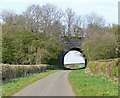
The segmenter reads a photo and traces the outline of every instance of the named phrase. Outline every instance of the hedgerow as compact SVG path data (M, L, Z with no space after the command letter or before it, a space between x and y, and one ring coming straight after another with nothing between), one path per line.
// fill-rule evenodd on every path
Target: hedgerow
M87 66L86 71L88 72L89 69L89 72L95 75L99 75L111 77L115 77L118 78L118 73L119 71L118 66L119 62L118 64L118 57L117 59L105 60L91 61L89 61Z
M16 65L2 64L2 81L6 81L14 78L20 77L24 77L30 74L33 74L43 72L47 70L49 70L53 69L53 66L44 64L36 65Z

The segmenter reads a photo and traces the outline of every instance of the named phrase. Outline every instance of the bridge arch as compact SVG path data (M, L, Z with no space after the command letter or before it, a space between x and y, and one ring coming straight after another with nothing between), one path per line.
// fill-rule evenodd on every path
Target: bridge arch
M65 64L64 61L65 61L64 57L70 53L74 52L72 53L76 52L80 55L81 54L85 61L85 66L82 68L86 68L87 64L87 60L85 55L83 53L81 49L82 43L83 38L79 38L81 39L74 39L64 40L63 38L62 45L62 49L60 54L57 60L57 64L56 65L60 66L64 66L65 68Z
M83 69L86 68L87 64L87 60L85 56L81 50L80 48L76 47L71 47L73 48L69 48L69 50L65 50L61 51L60 56L58 58L57 64L58 66L62 66L65 67L64 59L65 60L64 58L67 54L68 53L71 51L75 51L78 52L78 55L80 52L83 57L85 61L85 62L84 66L79 69ZM80 64L79 62L78 64ZM68 65L69 65L69 64L68 63ZM73 65L74 65L74 64L73 63Z

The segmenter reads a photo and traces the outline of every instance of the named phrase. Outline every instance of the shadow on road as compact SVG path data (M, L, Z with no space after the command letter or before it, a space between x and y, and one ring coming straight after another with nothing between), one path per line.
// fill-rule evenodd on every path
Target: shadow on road
M67 68L65 67L62 69L67 70L76 70L85 69L87 67L85 66L86 67L76 68Z

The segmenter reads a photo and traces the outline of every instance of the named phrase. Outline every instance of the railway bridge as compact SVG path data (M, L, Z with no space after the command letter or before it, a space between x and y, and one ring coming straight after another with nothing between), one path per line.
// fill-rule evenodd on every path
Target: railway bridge
M72 38L68 40L63 40L62 43L62 47L63 45L62 50L58 59L58 63L57 61L58 65L63 66L73 64L79 64L84 63L85 64L84 69L86 67L87 61L87 60L81 49L82 41L83 43L83 38L76 39L72 39ZM82 60L83 59L85 60Z

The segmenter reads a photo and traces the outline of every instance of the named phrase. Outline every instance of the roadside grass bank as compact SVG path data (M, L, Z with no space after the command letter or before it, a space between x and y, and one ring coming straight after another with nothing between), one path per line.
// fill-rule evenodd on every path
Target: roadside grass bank
M116 79L117 81L119 77L120 78L118 74L120 73L119 66L118 67L119 63L119 62L118 58L113 59L101 60L93 61L89 61L87 65L86 72L90 73L94 75L98 75L103 76L107 78L111 78L112 80Z
M68 69L79 69L84 67L86 65L84 64L71 64L63 66Z
M14 94L23 88L31 84L40 79L44 78L49 75L58 71L59 70L48 70L50 71L40 73L38 74L32 74L28 76L24 77L17 78L7 81L3 83L2 84L2 85L0 85L1 86L2 86L2 92L2 96L10 96Z
M118 96L118 85L113 83L109 81L105 78L100 76L94 76L89 73L86 73L85 70L81 69L83 70L75 70L71 72L70 73L68 77L70 83L76 96Z

